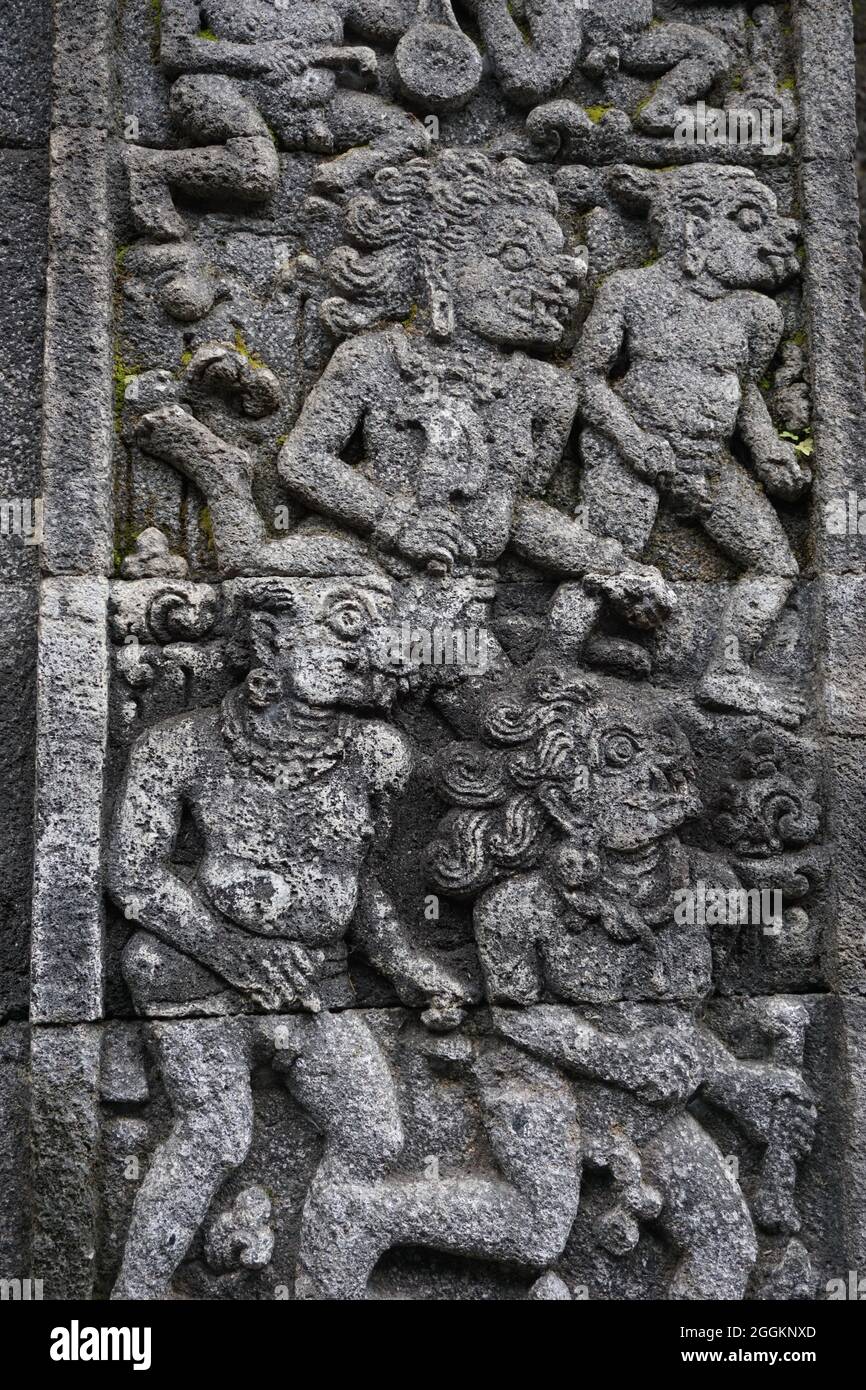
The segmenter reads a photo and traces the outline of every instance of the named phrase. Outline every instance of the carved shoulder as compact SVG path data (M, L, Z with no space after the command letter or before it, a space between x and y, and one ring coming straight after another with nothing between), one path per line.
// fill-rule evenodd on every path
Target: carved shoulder
M412 769L411 747L407 738L401 731L381 721L370 720L356 724L352 740L353 748L359 756L369 779L371 790L380 793L398 793L404 790Z

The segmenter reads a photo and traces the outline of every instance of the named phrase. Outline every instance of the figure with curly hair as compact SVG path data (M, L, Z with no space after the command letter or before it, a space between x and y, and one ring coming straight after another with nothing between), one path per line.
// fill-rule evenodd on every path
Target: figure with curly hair
M727 863L682 843L679 832L699 810L690 743L663 703L610 682L603 690L561 663L535 666L522 684L491 701L482 742L453 744L443 760L440 792L450 807L429 850L430 881L444 892L473 900L474 929L488 1000L500 1035L575 1077L584 1163L610 1172L616 1200L600 1219L596 1238L613 1254L624 1254L639 1243L641 1222L655 1221L679 1255L667 1293L670 1298L743 1298L757 1252L754 1219L767 1229L792 1233L799 1227L793 1201L796 1163L810 1148L816 1110L799 1072L795 1067L740 1060L729 1051L700 1017L733 935L713 941L706 925L674 910L678 895L702 880L721 893L738 884ZM712 1138L686 1107L697 1097L732 1116L751 1140L766 1147L762 1185L749 1207ZM801 1025L794 1003L776 1000L794 1030Z
M279 473L293 497L363 540L385 569L415 587L416 622L437 611L468 581L486 582L506 548L559 579L591 576L630 621L650 627L668 614L673 599L655 570L628 559L619 541L590 534L581 523L542 499L566 445L576 409L576 392L569 376L545 357L566 342L586 265L566 248L552 186L514 159L497 164L480 154L447 150L376 174L370 192L355 199L347 209L347 242L333 253L324 269L340 293L322 302L322 315L344 339L305 404L278 460Z

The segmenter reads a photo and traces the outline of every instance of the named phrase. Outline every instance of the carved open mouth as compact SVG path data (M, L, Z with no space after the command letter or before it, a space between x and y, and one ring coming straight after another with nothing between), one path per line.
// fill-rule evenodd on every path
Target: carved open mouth
M531 287L514 289L509 296L509 307L524 321L537 325L541 323L560 332L567 326L572 312L571 304L561 295Z
M796 259L793 254L769 250L762 250L759 254L759 259L770 271L774 279L781 279L792 273L797 265Z

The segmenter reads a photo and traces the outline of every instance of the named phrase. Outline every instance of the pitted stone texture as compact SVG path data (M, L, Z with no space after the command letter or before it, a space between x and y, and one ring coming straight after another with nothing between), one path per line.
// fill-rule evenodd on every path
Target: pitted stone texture
M99 1145L98 1074L100 1037L97 1027L78 1025L70 1027L37 1027L31 1030L30 1051L31 1105L31 1137L34 1169L32 1254L35 1276L43 1279L44 1298L61 1300L91 1297L93 1289L97 1236L97 1184L96 1163Z
M105 4L83 7L96 61L75 85L58 45L55 150L45 462L48 521L41 692L41 823L34 958L37 1236L58 1287L122 1298L813 1298L847 1260L853 1185L841 1193L860 1066L843 992L858 993L859 698L850 599L863 561L858 538L823 526L826 504L857 481L864 419L855 264L831 239L854 224L845 3L769 5L479 0L418 7L413 0L162 1L159 30L132 0L124 15L114 138ZM774 115L776 144L683 144L679 108L696 102ZM75 1141L60 1155L55 1117L69 1098ZM107 389L110 348L116 361L113 421ZM52 1183L71 1217L45 1209Z
M38 1022L67 1023L99 1018L102 1012L102 882L101 841L104 751L107 728L106 613L107 583L102 579L47 579L42 585L38 679L37 838L34 883L31 1016Z
M23 1280L30 1275L30 1225L31 1211L30 1188L29 1115L30 1105L28 1028L22 1023L0 1024L0 1262L4 1278Z
M3 533L0 537L0 576L7 580L35 581L39 568L37 499L41 499L39 460L45 269L47 246L48 193L47 162L44 153L0 149L0 193L4 208L4 225L0 239L0 270L5 288L0 314L0 406L7 424L0 450L0 497L4 506ZM23 521L15 522L7 511L9 505Z
M779 1096L816 1093L828 1131L841 1119L823 1084L837 1062L841 1038L836 1004L818 996L730 1001L698 1027L677 1007L535 1008L476 1016L457 1034L431 1035L406 1011L374 1010L331 1016L165 1022L132 1028L122 1046L136 1073L154 1068L150 1098L115 1087L104 1105L100 1198L109 1217L99 1258L102 1280L114 1280L133 1195L138 1191L117 1296L223 1298L539 1298L554 1279L558 1297L581 1299L702 1296L809 1297L833 1271L839 1245L833 1205L841 1158L828 1137L796 1178L804 1150L780 1122ZM201 1227L178 1269L177 1238L192 1204L201 1214ZM711 1038L715 1057L727 1059L712 1086L699 1077ZM790 1069L804 1033L809 1039L806 1083L795 1080ZM169 1163L184 1185L163 1186ZM145 1219L145 1193L163 1195ZM362 1072L366 1078L362 1114L355 1086ZM187 1172L183 1155L192 1143L198 1160ZM729 1154L739 1154L738 1176L732 1181ZM698 1086L703 1098L684 1108ZM785 1203L796 1189L797 1213ZM795 1295L795 1277L808 1286Z
M35 732L34 721L37 633L36 595L30 587L0 584L0 614L7 636L0 654L0 735L4 752L0 769L0 800L5 829L0 846L2 885L0 893L0 1019L26 1016L27 1007L31 890L33 855L33 820L35 757Z
M42 562L48 573L107 573L110 562L109 512L111 413L110 398L110 284L112 247L107 204L107 136L103 130L58 129L52 135L50 170L52 194L49 233L50 258L46 315L45 400L42 448L42 482L45 510Z
M51 55L51 0L10 0L5 8L3 30L0 40L0 80L4 94L3 109L0 115L0 144L33 148L41 146L47 141L49 118Z

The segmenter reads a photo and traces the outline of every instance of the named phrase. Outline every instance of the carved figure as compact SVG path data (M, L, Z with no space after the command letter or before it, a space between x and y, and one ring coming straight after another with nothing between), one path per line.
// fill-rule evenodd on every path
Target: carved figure
M135 744L118 804L110 850L109 886L117 903L141 926L124 948L123 971L139 1012L179 1021L152 1025L161 1074L174 1111L174 1129L156 1153L137 1197L115 1296L163 1297L222 1180L244 1160L251 1138L250 1068L264 1054L284 1073L287 1085L327 1133L324 1170L368 1178L381 1172L400 1149L400 1123L387 1064L359 1014L328 1012L352 1001L345 961L349 926L407 1001L432 1000L431 1024L472 997L453 972L413 948L376 873L376 854L387 841L391 804L405 786L412 762L406 738L391 726L357 711L386 706L394 682L380 648L389 595L383 581L343 578L331 581L255 580L238 591L248 627L254 669L219 707L197 710L154 727ZM172 866L172 850L185 809L197 825L205 847L191 880ZM275 1043L277 1020L253 1016L298 1009Z
M619 541L596 536L540 498L568 439L576 404L574 389L561 370L529 353L562 344L576 303L584 264L566 251L552 188L512 159L496 165L483 156L450 150L438 157L379 172L372 192L354 201L346 217L353 243L335 251L326 269L342 295L324 302L322 311L334 328L353 335L340 345L306 403L279 457L279 473L293 497L367 539L383 567L400 576L429 576L416 582L415 621L448 603L441 575L455 581L487 576L506 548L555 575L594 575L598 585L630 620L649 627L667 615L673 600L656 571L627 560ZM343 456L354 438L361 442L360 465ZM385 317L392 326L374 328Z
M774 427L760 384L781 343L783 318L770 293L798 274L796 222L779 216L775 195L752 172L723 166L694 166L660 174L622 166L611 176L622 201L647 211L660 256L648 267L614 273L601 284L573 361L582 389L581 492L592 530L619 539L628 552L639 555L649 539L662 493L682 516L695 520L742 572L722 615L710 663L696 690L701 700L720 707L763 715L791 727L800 721L805 706L796 692L778 690L753 669L752 661L794 587L799 568L770 497L793 501L808 488L812 476L806 463Z
M764 1025L766 1036L789 1038L776 1063L741 1061L701 1022L700 1003L712 990L714 961L731 949L699 920L677 920L675 895L702 880L724 893L738 882L725 864L682 844L678 832L699 809L688 742L666 710L611 685L598 691L565 668L537 667L527 688L493 702L488 712L485 744L453 744L443 768L441 792L452 807L430 849L431 880L447 892L477 895L473 918L487 996L501 1035L579 1078L579 1111L585 1160L611 1170L617 1200L602 1222L598 1238L619 1254L638 1244L641 1220L652 1218L681 1254L668 1293L673 1298L742 1297L757 1253L752 1214L713 1140L686 1108L695 1096L731 1114L753 1141L766 1146L764 1173L751 1210L765 1228L793 1234L800 1225L792 1199L797 1162L810 1148L816 1110L800 1075L805 1013L795 1001L772 1001Z
M524 26L504 0L478 0L478 16L500 83L511 99L534 107L527 120L528 134L541 145L567 137L587 149L615 132L667 137L677 128L680 112L730 72L739 55L730 35L718 25L672 21L648 0L600 0L570 16L555 0L529 0ZM778 64L781 39L778 17L769 5L756 8L750 28L742 35L747 59L737 87L723 98L726 109L780 111L785 136L793 133L797 123L796 108L788 90L779 90ZM577 70L600 85L601 119L567 95L551 100ZM619 73L655 80L651 94L631 116L616 104Z
M375 94L341 87L340 76L347 75L368 86L376 77L376 56L371 48L344 44L344 16L349 12L356 24L364 24L364 4L291 0L279 6L267 0L164 0L161 27L161 61L166 72L175 78L169 99L172 119L180 135L192 141L194 148L162 151L131 145L127 150L132 214L139 229L165 239L183 240L187 230L170 197L172 187L198 198L228 197L256 203L269 199L278 185L278 147L343 157L321 164L316 182L319 191L339 196L349 190L363 173L428 147L428 134L420 122Z

